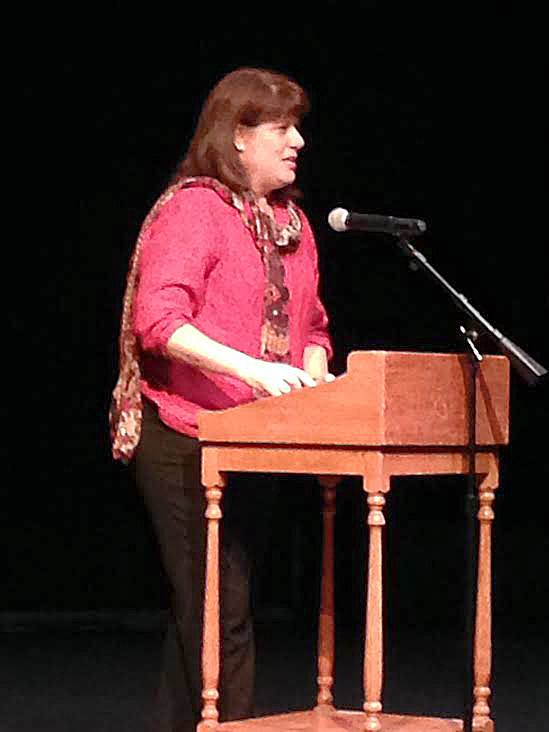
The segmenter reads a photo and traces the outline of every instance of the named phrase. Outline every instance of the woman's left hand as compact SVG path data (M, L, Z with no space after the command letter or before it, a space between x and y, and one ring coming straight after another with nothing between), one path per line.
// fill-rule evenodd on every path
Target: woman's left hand
M328 363L326 350L322 346L316 345L306 346L304 353L304 370L314 379L317 384L334 381L335 376L328 371Z

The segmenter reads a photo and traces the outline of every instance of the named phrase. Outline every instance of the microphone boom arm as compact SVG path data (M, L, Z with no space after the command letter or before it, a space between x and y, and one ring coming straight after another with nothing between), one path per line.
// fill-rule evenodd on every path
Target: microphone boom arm
M497 344L502 353L508 357L512 365L520 376L530 385L535 385L547 376L547 370L527 353L488 322L479 311L474 308L463 294L459 292L429 263L426 257L412 245L408 239L403 236L397 236L398 245L405 255L413 260L413 269L421 269L432 277L448 293L455 304L462 310L467 313L480 330L488 334Z

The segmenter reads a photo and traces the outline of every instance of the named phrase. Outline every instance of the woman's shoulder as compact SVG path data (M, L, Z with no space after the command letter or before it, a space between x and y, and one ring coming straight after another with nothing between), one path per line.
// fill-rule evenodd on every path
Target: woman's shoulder
M186 187L176 184L167 188L160 196L152 207L144 222L143 231L160 226L173 224L191 226L213 224L220 221L228 208L227 204L214 190L203 187Z
M171 201L174 208L185 208L194 210L198 209L209 210L214 210L216 213L225 208L229 205L214 189L200 186L194 186L188 187L180 184L176 184L167 189L167 191L162 195Z

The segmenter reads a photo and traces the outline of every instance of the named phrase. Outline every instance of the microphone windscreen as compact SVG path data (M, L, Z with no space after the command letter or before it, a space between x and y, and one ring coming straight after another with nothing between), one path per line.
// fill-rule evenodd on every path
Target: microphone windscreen
M346 209L340 208L334 208L330 213L328 217L328 223L332 229L338 232L342 232L347 230L346 222L348 217L349 213Z

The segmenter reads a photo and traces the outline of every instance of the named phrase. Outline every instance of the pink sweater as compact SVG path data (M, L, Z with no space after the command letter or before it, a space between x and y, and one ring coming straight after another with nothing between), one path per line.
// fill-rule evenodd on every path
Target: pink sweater
M141 256L140 280L136 296L134 328L144 352L142 366L142 393L157 405L161 419L175 430L193 436L197 436L197 412L202 409L214 410L232 407L254 399L251 388L236 377L202 370L166 357L165 347L174 330L189 322L211 338L254 357L259 357L265 277L263 264L250 232L245 227L238 212L211 189L190 188L179 191L164 207L145 235ZM304 350L307 345L321 345L331 355L327 315L318 295L317 247L307 218L300 212L304 225L298 250L283 256L286 275L285 281L290 293L288 309L290 324L291 364L302 368ZM276 208L278 223L286 223L286 209Z

